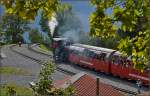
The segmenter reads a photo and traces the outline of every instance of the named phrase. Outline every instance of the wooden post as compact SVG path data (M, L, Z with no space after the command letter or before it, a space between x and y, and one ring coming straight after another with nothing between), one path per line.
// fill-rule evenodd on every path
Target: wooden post
M99 93L99 78L97 78L96 81L96 96L100 96Z

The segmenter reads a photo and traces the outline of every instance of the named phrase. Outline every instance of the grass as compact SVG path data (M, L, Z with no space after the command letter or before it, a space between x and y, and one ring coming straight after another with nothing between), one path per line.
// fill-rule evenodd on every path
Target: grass
M47 48L44 44L40 44L39 47L44 50L46 51L50 51L51 50Z
M21 75L29 75L29 72L28 72L24 70L19 68L9 67L0 67L0 74L8 74Z
M15 90L17 95L15 96L34 96L33 91L32 93L32 89L20 86L19 86L15 84L10 84L12 83L5 85L4 86L0 86L0 96L11 96L9 95L8 94L8 89L9 91L8 87L10 88L14 88L12 89Z

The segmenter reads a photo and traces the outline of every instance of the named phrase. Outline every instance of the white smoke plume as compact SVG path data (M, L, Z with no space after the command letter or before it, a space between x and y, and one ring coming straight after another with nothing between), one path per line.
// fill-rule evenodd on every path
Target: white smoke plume
M54 14L51 18L51 19L48 23L48 25L50 29L51 35L53 36L55 28L58 24L57 20L56 19Z

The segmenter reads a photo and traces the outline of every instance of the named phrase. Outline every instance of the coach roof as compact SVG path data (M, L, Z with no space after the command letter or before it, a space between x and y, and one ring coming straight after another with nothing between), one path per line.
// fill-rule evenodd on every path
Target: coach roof
M82 44L76 43L78 44L73 44L73 46L76 46L86 48L97 51L101 51L108 52L109 53L117 51L115 50L106 48L93 46L89 45Z

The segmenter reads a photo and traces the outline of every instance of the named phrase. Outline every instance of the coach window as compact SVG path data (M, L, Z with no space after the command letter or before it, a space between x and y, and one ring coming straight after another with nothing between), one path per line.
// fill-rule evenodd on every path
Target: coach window
M89 50L88 49L84 49L83 54L83 56L88 57L89 57Z
M126 60L126 61L128 65L128 67L132 67L131 61L130 60Z
M82 52L78 51L77 50L77 55L80 56L82 56Z
M95 59L98 59L98 54L95 53Z
M93 53L93 57L94 59L98 56L97 55L94 51Z
M119 63L119 56L114 55L112 58L112 63L118 65Z
M94 57L95 53L93 51L89 51L89 56L87 57L94 58L95 56Z
M97 54L97 59L101 60L102 59L101 55L102 56L101 52L100 54Z
M148 73L150 72L150 66L149 68L148 66L144 68L145 72Z
M126 57L123 57L125 67L129 67L129 64Z
M100 54L96 54L95 52L95 59L101 60L100 59Z
M97 59L101 60L101 54L97 54Z
M96 59L100 60L100 56L101 52L99 50L98 52L94 52L95 56L95 60Z
M101 53L100 59L104 61L106 56L106 53Z
M101 54L98 54L98 59L101 60Z
M73 50L69 50L70 53L73 53Z
M76 55L78 55L78 51L76 50L75 50L72 52Z
M87 54L86 55L87 57L91 57L91 55L92 55L90 50L87 50Z
M120 57L120 63L121 65L125 65L125 61L123 57Z
M120 62L123 66L128 67L129 67L130 64L129 63L126 57L125 56L121 56L120 58Z
M75 50L71 50L72 53L75 54Z
M79 50L78 54L79 56L83 56L83 52L80 52Z

